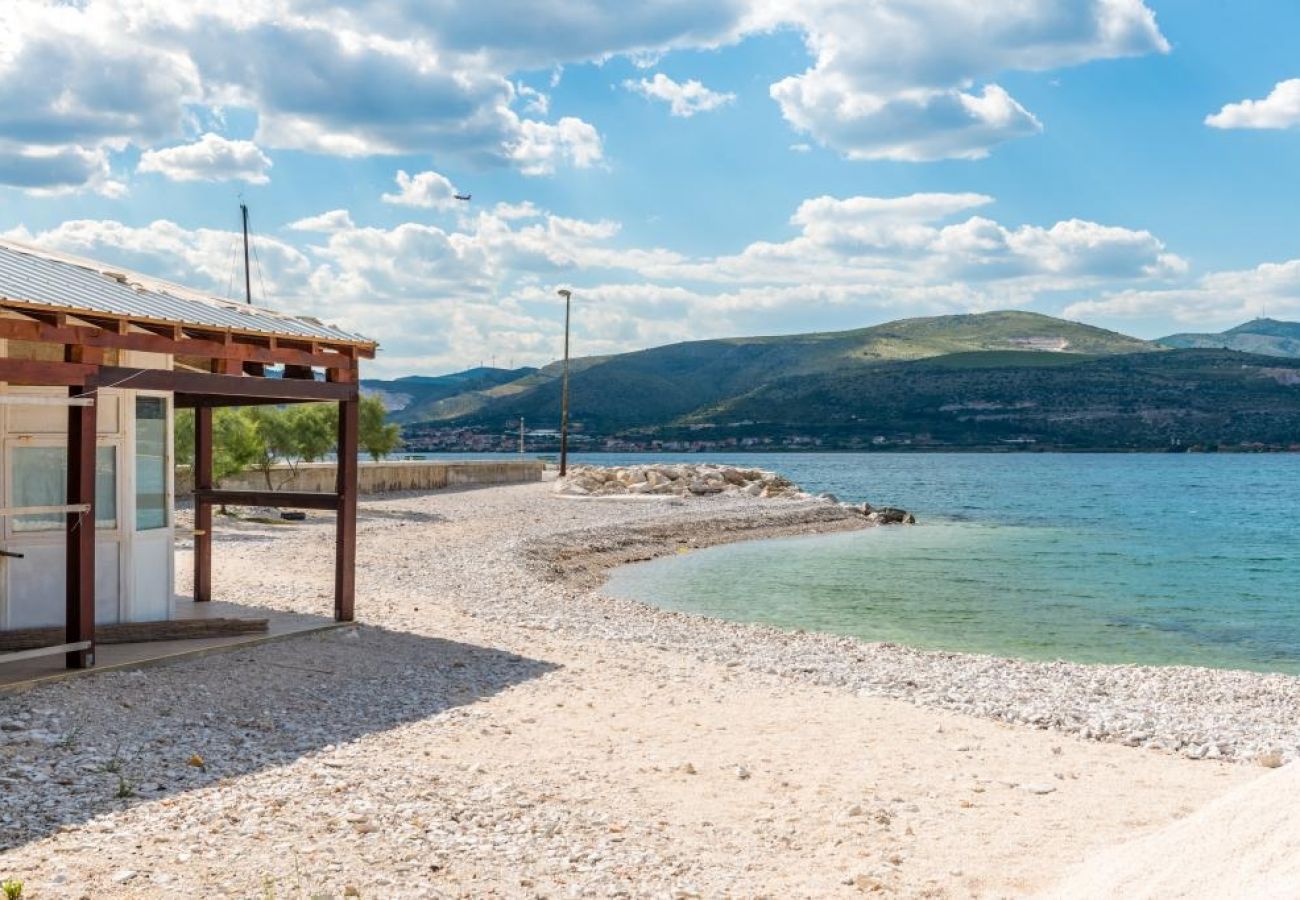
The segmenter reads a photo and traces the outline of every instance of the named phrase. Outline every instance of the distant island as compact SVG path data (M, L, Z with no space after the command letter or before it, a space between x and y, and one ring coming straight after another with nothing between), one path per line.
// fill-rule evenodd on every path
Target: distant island
M611 356L578 358L571 362L572 449L622 451L855 450L983 450L1255 451L1300 449L1300 324L1260 319L1219 334L1179 334L1152 341L1031 312L1001 312L906 319L852 331L688 342ZM522 418L529 450L548 451L558 447L560 364L538 368L502 369L483 367L444 376L362 381L362 388L383 398L412 451L517 450Z

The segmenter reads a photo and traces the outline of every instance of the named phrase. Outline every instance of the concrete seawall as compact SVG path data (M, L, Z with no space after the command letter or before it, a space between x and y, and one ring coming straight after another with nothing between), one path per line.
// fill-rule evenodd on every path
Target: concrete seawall
M359 466L359 489L362 494L431 490L453 487L541 481L544 465L540 460L523 459L519 460L458 460L452 461L406 460L376 462L363 460ZM279 464L271 470L271 482L275 490L331 492L335 489L336 464L327 462L299 464L292 468ZM221 487L235 490L264 490L268 487L263 472L254 470L224 479ZM188 496L192 490L192 481L187 467L178 467L176 474L176 496Z

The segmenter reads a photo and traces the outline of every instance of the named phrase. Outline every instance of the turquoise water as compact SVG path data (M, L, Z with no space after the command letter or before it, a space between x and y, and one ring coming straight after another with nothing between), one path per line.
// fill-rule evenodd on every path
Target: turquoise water
M1300 455L870 454L741 455L737 462L779 470L812 491L831 490L843 499L901 506L915 511L922 525L825 536L734 544L627 567L613 574L609 592L668 608L738 620L837 633L922 647L1085 662L1206 665L1300 674ZM584 454L578 461L601 463L647 461L647 456ZM698 461L713 458L700 454L680 458Z

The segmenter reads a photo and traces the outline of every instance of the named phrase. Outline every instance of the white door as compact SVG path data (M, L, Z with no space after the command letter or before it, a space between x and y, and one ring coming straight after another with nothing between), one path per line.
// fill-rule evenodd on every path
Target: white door
M171 395L163 393L137 392L134 397L128 436L133 470L127 475L130 486L129 522L123 524L129 528L130 583L127 616L129 621L151 621L171 618L174 608L173 577L173 530L172 427Z

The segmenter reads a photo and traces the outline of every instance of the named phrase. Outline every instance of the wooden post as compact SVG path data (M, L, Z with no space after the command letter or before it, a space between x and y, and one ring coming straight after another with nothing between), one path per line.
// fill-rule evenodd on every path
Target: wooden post
M96 518L94 506L96 463L96 404L82 406L70 406L68 411L67 478L67 504L86 504L87 512L67 512L66 525L65 583L66 611L66 644L90 642L90 647L66 653L66 666L71 669L93 668L95 661L95 532ZM69 396L74 398L94 391L93 379L84 387L69 387Z
M212 600L211 580L212 562L212 504L198 500L199 492L213 488L213 407L199 406L195 408L195 427L194 460L192 469L195 493L194 546L194 601L205 602Z
M359 398L339 402L337 454L337 481L338 507L336 527L335 617L337 621L352 621L354 617L357 493L358 489L359 409Z

